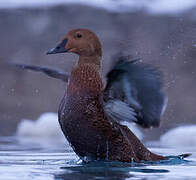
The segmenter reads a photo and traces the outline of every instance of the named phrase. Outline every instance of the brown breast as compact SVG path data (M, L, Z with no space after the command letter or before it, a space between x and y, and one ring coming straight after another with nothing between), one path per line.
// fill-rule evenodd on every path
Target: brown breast
M108 128L111 128L109 122L105 120L105 116L102 102L99 100L103 90L103 83L98 70L95 65L84 64L76 67L72 71L71 76L69 81L66 95L63 99L60 106L59 111L59 121L64 134L68 140L71 144L75 152L80 156L97 156L97 152L101 158L106 156L106 147L105 132L109 134Z
M101 93L102 92L104 87L101 76L100 75L99 70L96 65L92 64L82 64L78 66L77 66L72 70L70 78L68 85L67 94L67 96L77 93L79 93L83 91L87 93L92 93L96 95Z

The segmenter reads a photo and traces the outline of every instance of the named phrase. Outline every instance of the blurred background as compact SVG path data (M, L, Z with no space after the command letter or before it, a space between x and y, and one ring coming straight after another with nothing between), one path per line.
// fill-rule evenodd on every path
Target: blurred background
M169 99L167 108L161 124L161 128L149 130L142 130L145 136L145 140L154 140L159 139L160 135L174 127L195 124L196 120L196 14L196 1L192 0L98 0L92 1L88 0L1 0L0 3L0 102L0 135L11 135L15 134L18 124L23 118L35 120L44 112L57 112L60 101L66 88L66 84L58 80L50 78L43 74L20 70L12 68L7 63L21 63L46 66L70 72L77 60L77 56L72 54L65 54L46 56L47 50L56 46L66 32L74 28L87 28L95 32L101 40L103 48L103 74L106 74L110 67L112 62L112 56L117 53L122 52L132 55L134 57L140 57L144 63L151 64L159 68L164 74L165 89Z

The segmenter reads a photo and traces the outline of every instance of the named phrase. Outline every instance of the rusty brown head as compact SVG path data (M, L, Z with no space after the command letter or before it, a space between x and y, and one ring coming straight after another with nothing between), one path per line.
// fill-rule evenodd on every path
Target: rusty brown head
M95 33L87 29L76 29L69 31L64 37L60 44L57 45L57 47L51 49L46 53L48 54L67 53L75 53L79 55L79 56L83 56L87 57L92 56L97 56L101 57L102 55L101 43Z

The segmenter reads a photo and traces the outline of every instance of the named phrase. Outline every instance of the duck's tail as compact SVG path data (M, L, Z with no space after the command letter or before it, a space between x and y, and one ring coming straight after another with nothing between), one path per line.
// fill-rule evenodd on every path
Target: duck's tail
M184 153L186 154L182 154L177 157L180 157L182 159L186 158L192 155L191 153Z

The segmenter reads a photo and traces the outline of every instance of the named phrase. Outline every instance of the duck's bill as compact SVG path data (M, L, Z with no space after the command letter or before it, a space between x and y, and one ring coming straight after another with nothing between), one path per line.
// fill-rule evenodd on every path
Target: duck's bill
M67 39L64 39L58 46L49 50L46 54L48 55L49 54L53 54L64 53L68 52L68 49L65 48L67 41Z

